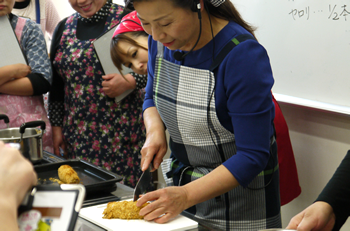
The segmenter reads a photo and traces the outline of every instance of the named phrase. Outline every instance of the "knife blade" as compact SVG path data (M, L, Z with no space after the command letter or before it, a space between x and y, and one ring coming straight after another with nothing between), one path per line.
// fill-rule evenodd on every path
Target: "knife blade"
M144 171L138 181L134 190L133 197L133 201L137 201L140 195L146 192L146 191L149 187L151 183L151 171L153 167L151 162L149 166L145 171Z

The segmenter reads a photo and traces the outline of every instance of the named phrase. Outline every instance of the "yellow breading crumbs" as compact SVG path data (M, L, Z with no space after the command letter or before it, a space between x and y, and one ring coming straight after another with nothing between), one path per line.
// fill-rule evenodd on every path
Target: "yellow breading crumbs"
M50 181L55 182L60 184L64 184L65 183L56 178L50 177L52 178L49 178Z
M135 202L131 201L121 201L117 202L110 202L107 204L107 208L104 210L103 214L103 218L106 219L111 219L115 218L124 219L130 220L128 219L143 219L143 216L140 216L139 213L140 210L149 204L150 203L146 203L140 207L136 207L136 200Z

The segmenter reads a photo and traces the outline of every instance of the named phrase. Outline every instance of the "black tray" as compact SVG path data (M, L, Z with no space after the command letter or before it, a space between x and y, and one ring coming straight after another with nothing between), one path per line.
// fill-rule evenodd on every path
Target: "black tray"
M88 194L94 193L102 191L107 192L111 192L116 190L116 182L121 181L123 177L87 162L82 160L69 160L65 161L34 166L34 168L38 176L38 184L59 184L48 179L53 178L59 179L58 174L58 168L62 165L68 165L72 167L77 173L83 185L85 186L86 192Z

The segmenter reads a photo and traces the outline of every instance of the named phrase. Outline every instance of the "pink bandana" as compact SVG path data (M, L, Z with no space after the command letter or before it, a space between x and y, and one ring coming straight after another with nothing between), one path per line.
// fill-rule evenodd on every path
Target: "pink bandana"
M136 11L132 11L132 12L126 15L122 18L121 22L117 27L113 35L114 38L116 35L128 32L144 31L144 30L140 21L138 17L137 18L137 13Z

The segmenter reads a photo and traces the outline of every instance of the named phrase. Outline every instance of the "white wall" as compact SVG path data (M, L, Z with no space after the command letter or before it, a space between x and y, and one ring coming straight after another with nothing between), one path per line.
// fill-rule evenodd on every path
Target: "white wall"
M290 203L282 207L282 220L284 228L288 224L290 219L313 202L331 177L345 155L350 148L350 116L338 114L301 107L293 105L282 104L281 108L288 124L298 170L299 178L302 191L301 195ZM349 221L343 226L342 230L350 230L350 223Z

